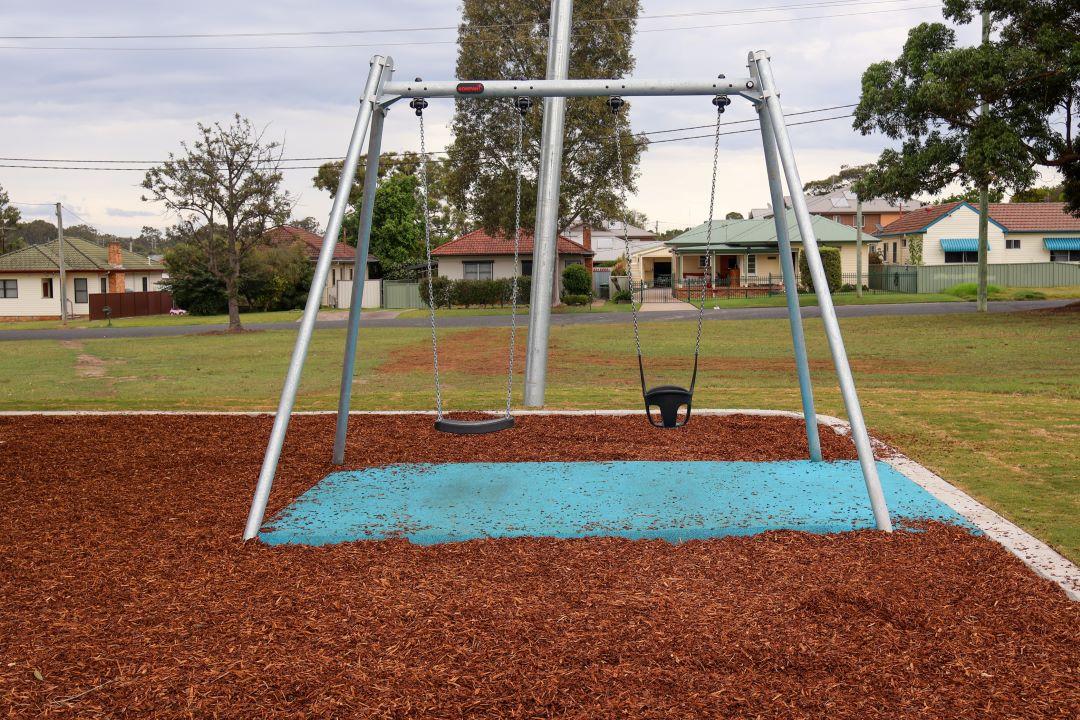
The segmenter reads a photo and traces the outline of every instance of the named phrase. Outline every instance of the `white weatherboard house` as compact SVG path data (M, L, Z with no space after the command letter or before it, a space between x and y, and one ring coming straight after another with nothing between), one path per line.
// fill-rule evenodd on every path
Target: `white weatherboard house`
M166 269L161 263L125 250L116 242L103 247L93 242L77 238L65 238L63 249L66 283L67 310L70 316L89 315L89 295L110 292L158 291ZM59 241L55 240L0 255L0 320L43 320L60 318L61 310Z
M626 244L624 238L624 223L619 221L606 222L602 225L591 225L575 221L566 230L562 235L574 242L594 252L593 261L612 262L617 260L625 254ZM626 237L629 241L632 253L655 243L657 239L656 233L633 225L626 225Z
M1043 263L1050 262L1080 262L1080 219L1066 213L1064 203L1045 202L1041 203L990 203L989 208L988 237L989 249L987 260L989 264ZM976 263L978 252L978 210L966 201L929 206L903 215L877 233L887 262L902 264L942 265ZM912 249L921 243L921 263L913 263Z

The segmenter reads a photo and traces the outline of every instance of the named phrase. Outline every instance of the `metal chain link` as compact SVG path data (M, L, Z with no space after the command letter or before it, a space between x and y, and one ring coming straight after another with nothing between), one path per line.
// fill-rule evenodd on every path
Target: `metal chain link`
M515 199L514 249L512 287L511 292L511 326L506 393L506 408L505 413L507 417L511 417L513 375L515 358L517 319L517 309L520 273L520 238L521 216L522 179L524 162L523 150L524 114L518 113L518 119L516 153L517 162L516 175Z
M418 112L420 140L420 173L422 206L424 222L424 236L427 267L427 282L429 314L432 344L436 406L437 419L441 420L443 416L441 384L439 366L435 303L433 288L432 256L430 220L428 166L424 121L422 113Z
M714 137L714 150L707 229L706 234L706 251L705 279L711 280L712 274L712 262L711 251L717 176L721 123L723 111L723 106L718 106ZM695 345L695 358L699 354L701 342L704 310L709 282L703 281L701 300L699 307Z
M634 298L634 284L632 271L631 250L628 232L629 211L627 201L627 188L628 180L625 176L618 121L618 110L612 112L613 122L613 136L615 141L617 169L620 175L619 180L621 202L624 210L623 225L624 255L626 262L626 270L631 302L634 341L637 355L640 361L642 354L637 314L638 308Z

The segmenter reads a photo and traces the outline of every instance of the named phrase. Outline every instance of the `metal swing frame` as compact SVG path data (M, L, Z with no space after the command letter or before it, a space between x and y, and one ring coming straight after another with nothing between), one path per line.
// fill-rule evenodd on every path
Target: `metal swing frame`
M567 79L572 0L554 0L550 28L547 79L517 81L495 80L392 82L393 60L379 54L372 58L333 204L244 531L244 539L255 538L260 530L274 479L348 199L367 137L366 175L363 190L356 258L356 278L365 276L384 121L389 108L399 100L415 98L485 98L526 96L545 100L534 243L534 277L554 277L560 171L566 97L651 96L732 96L750 101L758 113L778 243L810 457L819 462L822 458L789 237L786 226L783 182L786 182L850 426L877 528L886 532L892 529L871 446L817 244L767 51L750 52L747 77L686 81L626 79ZM525 404L533 408L543 406L553 283L535 282L532 287L525 383ZM332 462L343 465L356 354L363 282L353 284L340 387Z

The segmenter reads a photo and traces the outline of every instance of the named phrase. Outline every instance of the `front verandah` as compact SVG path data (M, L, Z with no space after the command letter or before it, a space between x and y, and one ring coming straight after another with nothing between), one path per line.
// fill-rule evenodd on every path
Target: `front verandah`
M705 297L713 298L749 297L783 292L783 283L775 250L767 256L770 262L767 267L763 267L763 252L749 252L733 253L729 251L711 253L713 261L707 265L705 253L676 253L675 258L677 279L673 288L673 294L680 299L700 298L704 287Z

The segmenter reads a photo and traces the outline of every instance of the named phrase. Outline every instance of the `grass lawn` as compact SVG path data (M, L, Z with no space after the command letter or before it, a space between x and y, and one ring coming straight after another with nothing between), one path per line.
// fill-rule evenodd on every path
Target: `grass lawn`
M510 315L512 310L508 307L471 307L469 308L440 308L436 310L437 317L466 317L475 316ZM570 314L596 312L630 312L630 304L619 304L608 301L602 306L572 306L562 305L552 308L553 314ZM427 308L404 310L398 317L406 318L428 317L429 312ZM523 316L528 314L529 306L518 306L518 314Z
M197 316L193 315L175 316L171 315L154 315L140 317L118 318L112 320L112 326L117 327L228 324L228 315ZM241 313L241 323L293 322L299 319L302 313L301 310ZM66 327L58 320L44 320L46 321L0 322L0 330L41 329L49 329ZM70 328L105 328L109 321L84 319L69 320L66 326Z
M1080 316L1065 311L1014 314L856 318L841 321L867 419L871 430L1076 560L1080 560L1080 376ZM155 338L18 342L0 357L0 409L274 409L295 333L284 330L245 334ZM800 408L786 320L719 321L706 325L696 403L698 407ZM552 326L548 400L552 408L636 408L640 402L632 340L628 325ZM432 405L430 338L424 328L363 328L354 391L355 409L429 409ZM507 330L496 328L445 329L440 336L445 401L450 408L491 408L501 404ZM693 322L643 322L641 332L650 384L688 382L693 341ZM341 329L316 331L297 406L301 409L333 409L344 335ZM844 415L820 321L806 323L818 412ZM524 332L517 343L523 359Z

